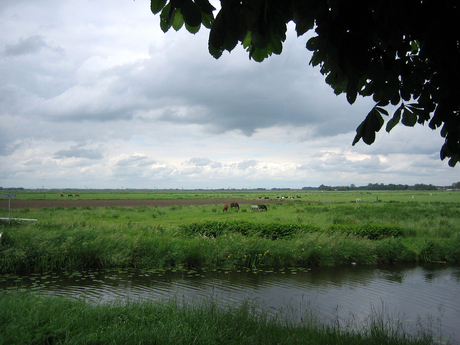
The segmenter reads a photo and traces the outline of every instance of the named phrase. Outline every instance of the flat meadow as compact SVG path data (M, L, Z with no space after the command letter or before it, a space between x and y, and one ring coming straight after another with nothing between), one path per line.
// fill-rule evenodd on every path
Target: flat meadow
M21 192L12 201L11 218L34 219L38 221L1 221L2 238L0 264L0 272L16 273L21 272L76 270L109 267L159 268L200 268L207 267L247 268L292 266L325 266L349 264L373 264L393 262L458 262L460 257L459 229L460 193L451 191L358 191L352 192L288 191L234 191L230 190L208 191L81 191ZM34 200L36 208L15 208L14 203ZM110 206L94 207L89 203L97 200L114 201ZM250 211L251 204L266 204L268 211ZM239 201L239 209L229 207L228 212L222 212L223 205ZM8 208L0 208L0 217L8 217ZM54 200L61 206L47 207L42 206ZM122 202L134 202L133 206L115 206ZM76 207L75 194L79 194Z
M302 267L344 265L375 265L381 263L416 262L458 263L460 259L460 193L449 191L383 191L379 192L259 191L118 191L67 190L63 191L10 191L17 196L11 199L11 220L0 219L0 279L31 273L35 275L112 268L131 268L163 270L202 269L269 270L275 267ZM350 325L350 330L340 327L338 321L326 324L317 321L313 314L299 324L281 316L273 318L266 312L255 312L250 304L221 308L211 301L201 305L180 304L176 301L96 305L60 297L42 296L33 292L3 291L0 296L0 344L104 344L108 343L165 344L219 343L226 344L303 344L307 343L374 344L431 344L435 342L431 332L422 332L416 337L409 335L395 319L382 314L373 314L366 325ZM0 217L8 218L7 199L0 204ZM267 212L250 211L252 204L266 204ZM238 202L240 207L222 212L223 205ZM33 222L15 219L37 219Z

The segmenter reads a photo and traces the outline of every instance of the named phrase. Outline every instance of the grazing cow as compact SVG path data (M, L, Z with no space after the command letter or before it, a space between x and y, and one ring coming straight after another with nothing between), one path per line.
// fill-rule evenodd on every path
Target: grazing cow
M235 202L232 202L230 206L231 208L235 208L234 207L239 209L239 204Z
M64 197L64 195L62 194L59 196Z
M80 197L80 195L78 194L76 194L75 197Z
M259 210L259 207L256 205L251 205L251 211L256 210L260 211Z
M228 210L228 205L226 204L224 204L224 206L222 210L222 212L227 212Z
M359 199L356 199L356 203L358 203L362 201L361 198L357 198Z
M68 197L72 197L74 195L70 194L69 193Z
M264 210L268 212L268 210L266 206L267 205L257 205L258 207L259 213L262 209L262 212Z

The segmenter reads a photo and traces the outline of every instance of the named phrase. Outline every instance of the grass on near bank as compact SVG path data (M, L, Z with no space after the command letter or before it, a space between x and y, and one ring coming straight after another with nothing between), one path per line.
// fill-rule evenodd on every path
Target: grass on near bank
M184 304L176 299L166 302L155 302L149 301L138 303L95 305L76 300L10 292L0 294L0 344L152 344L328 344L392 344L397 345L432 344L433 340L427 331L420 330L417 337L408 335L402 325L393 319L381 314L373 314L363 323L350 322L345 328L339 326L337 319L328 324L319 324L311 311L307 311L302 323L297 323L281 315L271 315L266 312L259 312L248 302L238 306L219 307L213 300L199 304Z
M388 262L458 262L460 258L460 202L419 202L412 199L406 202L348 202L316 204L286 201L268 205L268 212L251 212L248 205L243 205L240 210L230 209L228 213L222 213L220 205L152 207L125 207L83 208L68 207L14 210L14 216L20 218L37 218L37 223L24 222L1 223L2 241L0 248L0 273L13 273L39 271L82 270L93 268L126 267L146 268L209 267L249 268L287 266L328 266L354 263L361 264L374 264Z

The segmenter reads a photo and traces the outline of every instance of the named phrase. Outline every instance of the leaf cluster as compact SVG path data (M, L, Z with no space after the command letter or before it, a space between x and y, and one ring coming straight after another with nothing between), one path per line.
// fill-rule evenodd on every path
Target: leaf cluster
M281 53L286 36L287 23L294 22L298 37L313 29L316 34L308 40L306 47L313 52L310 64L319 67L327 82L337 95L345 92L348 103L353 104L359 96L371 96L377 104L357 129L353 145L362 139L367 145L375 142L375 135L383 125L385 116L389 116L384 107L390 105L399 106L385 128L388 132L399 123L408 126L427 123L431 129L440 129L441 135L445 140L440 152L440 159L449 158L449 166L455 166L460 159L460 8L457 0L445 0L441 2L433 0L247 0L220 0L221 7L215 17L213 13L216 9L206 0L151 0L152 13L161 13L161 29L166 32L171 26L178 31L184 24L191 33L197 32L202 24L210 30L208 50L215 58L219 58L225 50L231 52L239 42L249 52L249 57L259 62L272 55ZM409 106L403 102L412 102Z
M396 226L373 224L351 225L349 224L332 224L329 229L330 232L338 232L352 234L359 237L367 238L373 240L381 240L388 237L393 238L400 237L403 235L403 231L400 227Z
M292 237L296 233L316 232L321 230L318 226L306 224L294 223L278 223L274 222L268 223L255 223L244 221L228 221L224 222L216 221L203 221L180 225L180 230L187 234L193 235L197 234L210 237L216 237L233 233L239 233L245 236L259 236L263 238L273 239L273 240Z

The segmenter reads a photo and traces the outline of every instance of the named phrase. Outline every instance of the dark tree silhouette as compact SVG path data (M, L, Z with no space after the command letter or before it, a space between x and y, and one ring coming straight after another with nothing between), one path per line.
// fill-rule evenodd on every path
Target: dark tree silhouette
M221 7L214 18L215 8L206 0L151 0L152 13L160 13L160 27L165 33L172 27L177 31L184 25L189 32L196 33L202 25L210 29L208 50L215 58L219 58L225 50L232 51L240 42L253 60L261 62L272 54L281 54L286 35L287 22L295 22L297 35L300 36L313 29L316 34L306 43L306 48L313 52L310 64L318 66L326 81L337 95L345 92L349 104L353 104L358 96L372 96L376 104L359 126L352 145L361 140L370 145L375 141L375 135L384 125L384 116L390 117L385 128L389 132L399 123L408 126L427 123L431 129L441 128L440 132L445 141L440 151L440 159L448 158L449 165L453 167L460 159L460 14L459 0L224 0L220 0ZM390 116L385 107L391 104L398 109Z

